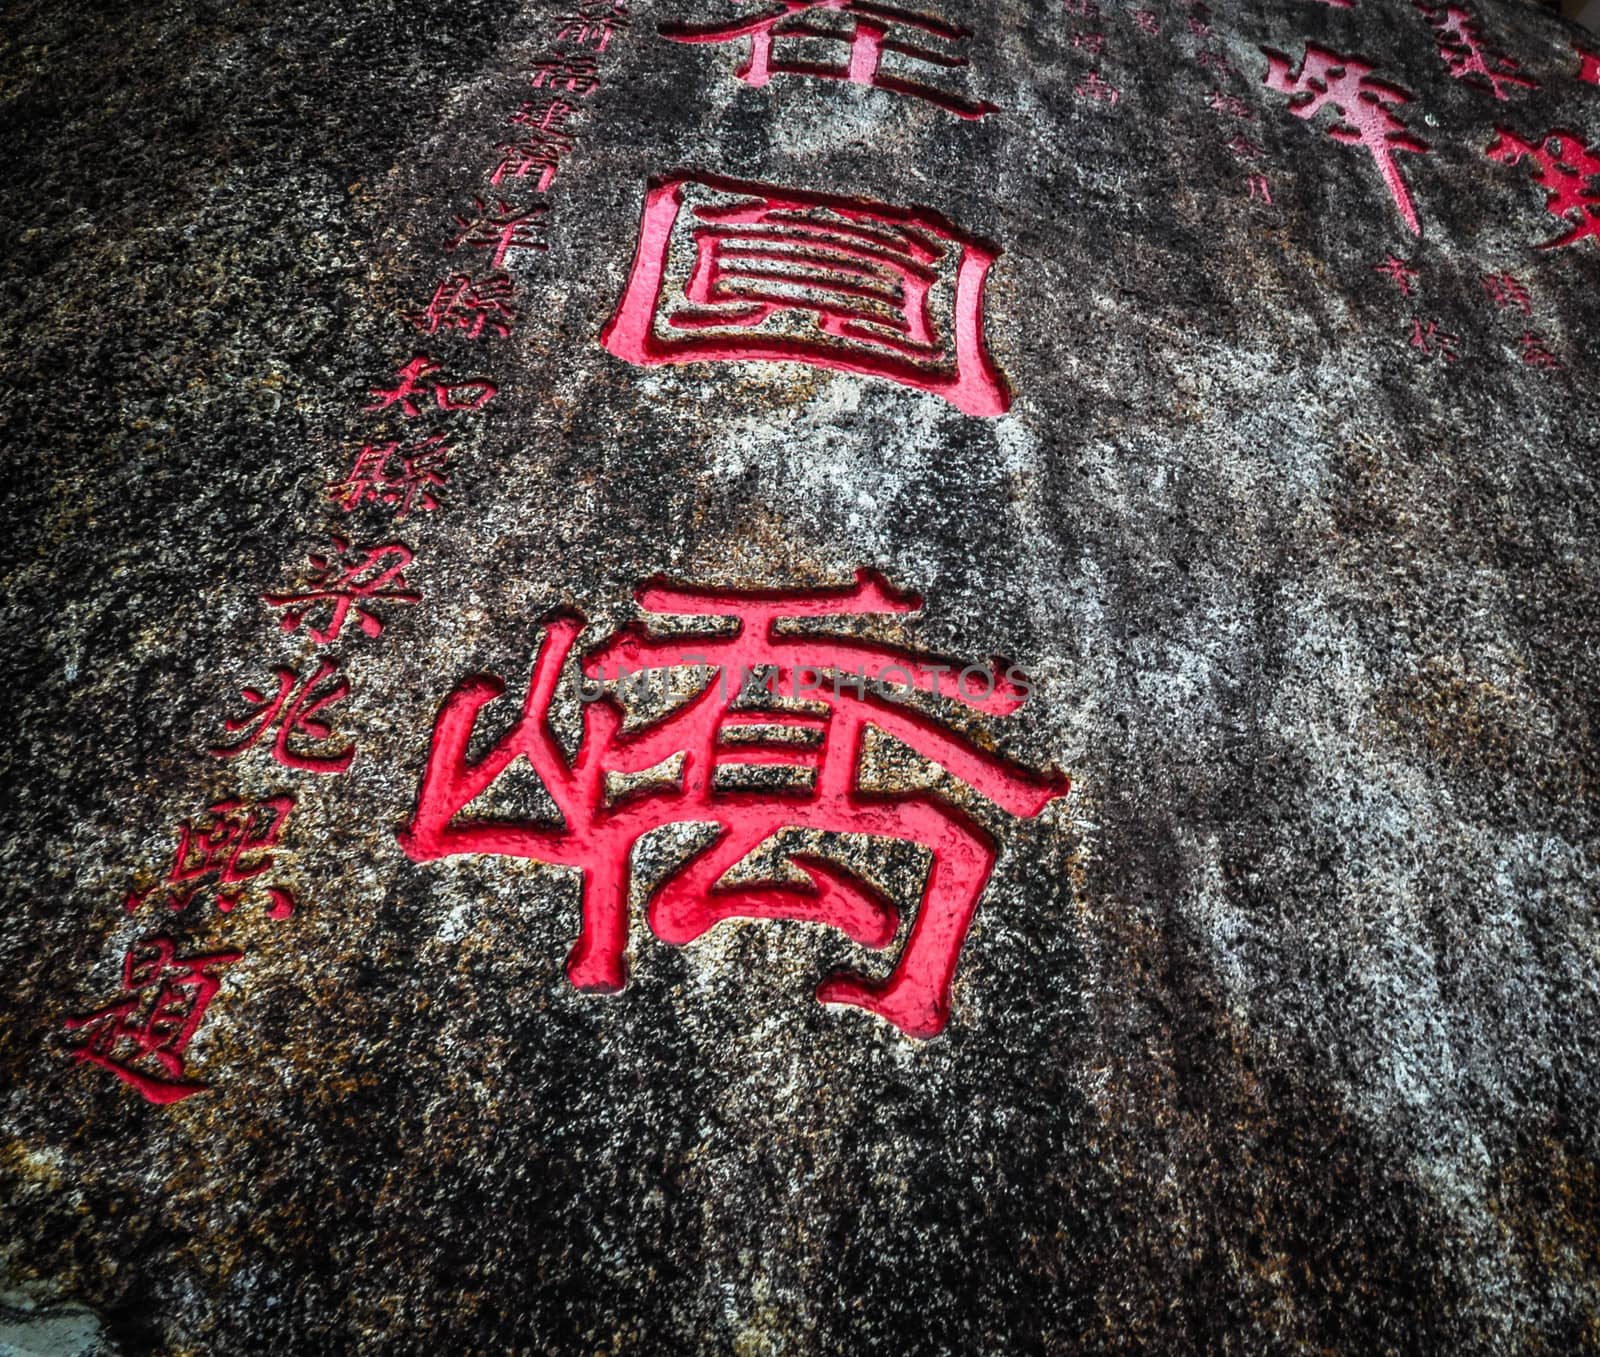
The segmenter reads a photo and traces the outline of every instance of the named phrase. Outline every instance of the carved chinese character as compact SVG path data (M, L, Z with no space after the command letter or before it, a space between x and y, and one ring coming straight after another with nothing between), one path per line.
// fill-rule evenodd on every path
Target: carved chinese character
M230 950L178 959L172 940L155 936L124 955L122 987L129 996L84 1017L66 1019L66 1029L81 1033L73 1058L108 1069L154 1104L172 1103L205 1090L209 1085L186 1078L182 1057L219 988L218 969L243 959L242 951Z
M1447 364L1456 361L1459 337L1440 330L1436 322L1414 320L1410 345L1419 350L1424 357L1442 357Z
M441 371L441 366L426 355L416 355L396 373L397 386L391 388L373 387L368 393L377 399L375 403L363 408L368 413L382 411L398 403L405 418L417 418L421 412L413 398L420 392L430 392L440 410L450 412L482 409L497 393L497 385L485 379L478 378L423 384L424 380ZM424 393L420 398L425 402L429 397Z
M958 117L975 120L997 111L995 104L972 101L880 69L884 53L946 69L966 67L969 59L953 50L971 35L970 30L921 14L864 0L778 0L778 8L765 14L720 25L700 27L679 23L661 24L659 32L670 41L689 44L719 44L749 39L749 55L735 71L735 78L753 87L764 87L775 73L838 80L925 100ZM848 49L840 63L828 66L806 57L805 48L821 42L835 42ZM845 25L838 29L816 22L829 13L839 15ZM928 46L903 36L898 30L907 30L943 45ZM779 42L785 55L793 48L801 49L797 56L780 55Z
M479 339L486 328L503 337L508 336L516 314L512 304L513 286L508 275L496 274L479 281L464 273L450 277L440 284L427 308L411 318L418 329L430 334L451 329L461 330L470 339Z
M671 944L686 944L726 918L779 918L829 924L870 948L888 947L900 923L897 907L843 863L806 851L786 855L804 877L733 885L725 875L779 835L806 830L902 839L925 847L933 860L906 945L887 979L875 982L853 974L832 975L817 990L821 1001L865 1007L915 1037L935 1036L947 1022L951 982L968 925L997 858L997 842L978 820L939 793L865 788L860 773L869 730L890 735L1014 816L1034 817L1069 788L1060 774L1039 775L981 747L889 692L915 689L992 716L1013 713L1026 695L1025 679L994 664L962 669L859 636L792 630L798 620L853 616L863 620L917 611L921 604L865 571L852 588L739 592L646 585L636 597L645 612L701 619L700 631L661 633L639 621L584 658L581 670L597 687L629 670L658 673L693 665L703 676L704 689L655 718L624 725L624 707L607 691L583 705L583 737L575 759L567 759L547 723L552 697L583 620L567 615L547 627L519 719L481 758L467 753L481 712L506 686L496 678L469 678L447 699L437 721L415 815L400 842L419 863L461 853L505 854L583 870L582 929L568 960L568 978L580 988L616 991L625 984L631 849L642 836L671 823L696 822L718 826L717 838L656 886L647 912L652 931ZM517 759L526 757L558 806L562 822L456 819ZM611 779L671 770L656 780L612 797ZM775 792L768 775L781 770L786 782Z
M1161 33L1159 16L1155 11L1147 10L1137 10L1132 13L1136 25L1144 34L1153 36Z
M1207 100L1208 106L1218 112L1247 121L1254 118L1254 111L1244 99L1236 95L1223 93L1221 90L1213 89Z
M1384 262L1374 266L1373 271L1390 278L1403 296L1410 296L1413 285L1419 274L1418 268L1390 254Z
M1412 1L1436 32L1440 56L1446 63L1452 77L1464 81L1475 88L1489 92L1498 100L1507 100L1506 86L1538 89L1537 82L1517 74L1518 63L1510 57L1490 51L1484 44L1478 24L1467 10L1457 5L1431 5L1422 0Z
M1262 153L1262 149L1245 135L1239 133L1228 142L1228 149L1238 158L1246 160L1253 160L1259 158Z
M1076 97L1105 103L1114 108L1120 99L1120 90L1104 80L1097 70L1092 70L1073 88Z
M1270 205L1272 201L1269 183L1266 176L1260 173L1252 173L1246 177L1247 191L1247 197L1254 199L1258 198Z
M530 78L531 87L554 90L560 87L579 97L585 97L599 88L598 66L593 57L559 53L542 57L533 63L533 74Z
M302 685L291 668L275 668L276 692L270 695L247 685L240 694L249 709L243 717L225 719L224 728L230 734L245 733L234 743L215 746L208 751L219 758L238 757L250 749L270 730L275 730L271 753L280 764L299 771L333 775L345 772L355 756L354 746L319 753L305 749L300 740L314 744L332 738L332 728L316 714L349 695L349 684L337 674L337 664L324 658Z
M502 160L490 177L490 182L499 187L506 178L522 179L538 171L537 192L548 191L563 156L571 152L575 144L574 137L566 129L567 121L577 106L559 98L524 102L508 121L521 129L515 140L499 145Z
M1513 166L1529 156L1535 162L1534 181L1546 189L1546 208L1572 228L1564 235L1541 244L1539 248L1548 249L1571 245L1584 238L1600 239L1600 183L1595 182L1600 175L1600 156L1573 133L1562 128L1547 132L1539 143L1532 143L1503 128L1497 128L1497 140L1485 151L1489 158Z
M1564 370L1564 365L1555 355L1541 338L1532 331L1524 331L1520 338L1522 363L1548 371Z
M159 888L128 893L123 907L132 914L161 892L170 911L185 910L203 888L212 891L217 910L227 914L237 907L249 887L244 885L273 868L270 850L277 847L285 822L296 801L289 795L278 795L254 804L231 798L210 806L202 817L182 825L172 867ZM292 915L295 905L292 893L283 887L267 886L268 916L280 920Z
M628 7L622 0L579 0L578 4L558 20L560 26L555 36L556 43L570 43L582 46L594 46L597 52L604 53L612 37L628 25Z
M413 605L420 602L422 595L409 588L403 572L414 560L410 549L398 543L352 549L344 539L334 535L332 551L310 553L306 583L298 590L261 596L266 603L281 610L280 625L286 633L298 629L314 613L326 612L327 620L323 627L307 626L308 635L319 645L326 645L338 638L351 611L355 613L362 631L374 637L381 633L384 622L373 606L378 603Z
M983 341L983 285L998 251L962 233L935 213L707 177L677 176L652 186L646 196L637 250L624 295L600 340L618 358L643 365L719 360L795 361L892 380L943 397L968 414L997 415L1009 408L1010 394ZM693 258L685 273L674 261Z
M1483 274L1481 281L1486 294L1491 302L1499 309L1518 308L1526 315L1532 315L1531 298L1527 288L1509 273Z
M487 204L482 197L474 197L472 213L453 216L459 230L443 244L446 251L464 248L490 250L490 268L497 272L501 270L508 254L523 250L545 250L547 246L538 235L536 220L547 210L543 205L519 211L501 198Z
M1408 228L1420 235L1420 222L1393 156L1399 151L1426 153L1427 144L1409 133L1391 109L1410 101L1411 96L1391 84L1370 78L1370 64L1308 44L1300 67L1291 73L1289 57L1263 48L1269 64L1263 81L1269 88L1290 95L1289 112L1302 119L1311 119L1324 107L1332 107L1338 118L1327 130L1330 137L1346 144L1363 146L1373 158Z
M414 508L426 511L438 509L431 487L444 487L450 449L445 443L445 434L435 434L418 443L404 446L395 440L381 445L366 445L361 449L347 479L326 486L329 497L346 513L352 512L365 503L379 503L392 507L397 521L406 518Z

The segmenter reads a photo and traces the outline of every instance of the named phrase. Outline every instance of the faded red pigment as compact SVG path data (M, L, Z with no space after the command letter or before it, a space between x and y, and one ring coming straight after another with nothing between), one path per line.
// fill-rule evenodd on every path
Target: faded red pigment
M182 824L173 864L162 886L143 892L130 892L123 903L127 912L135 913L161 891L168 907L173 913L186 909L203 888L211 888L218 912L230 913L241 903L249 883L271 869L274 863L270 851L278 846L284 825L295 804L294 797L282 794L251 803L232 798L211 805L199 820ZM268 917L283 920L293 915L295 904L292 893L283 887L266 887Z
M66 1029L84 1034L71 1052L76 1060L102 1066L133 1087L153 1104L174 1103L206 1089L208 1085L185 1078L183 1055L221 984L216 971L243 958L243 951L231 950L177 959L172 940L155 936L125 954L122 987L131 997L115 1002L91 1014L65 1020Z
M381 504L394 510L394 520L405 520L413 510L434 511L440 506L431 490L445 487L451 450L444 434L439 433L407 446L397 441L362 446L346 479L326 485L327 496L347 514L367 504Z
M1541 244L1538 248L1549 249L1572 245L1584 238L1600 239L1600 154L1585 145L1582 139L1571 131L1559 128L1548 131L1538 143L1531 142L1504 128L1497 128L1497 138L1484 152L1491 159L1514 167L1527 157L1534 161L1534 181L1546 189L1546 209L1572 227L1566 234Z
M969 59L952 50L971 36L971 31L931 16L862 0L779 0L779 9L728 24L698 27L680 23L661 24L658 32L670 41L689 44L719 44L750 39L749 53L734 77L755 89L766 85L776 73L842 81L924 100L962 119L978 119L998 111L995 104L968 100L881 69L884 54L945 69L966 68ZM841 63L833 65L802 59L783 59L774 44L785 40L785 50L831 41L849 49ZM813 16L834 12L848 21L843 31L816 23ZM943 45L931 46L894 35L907 30Z
M1407 227L1416 235L1422 233L1418 216L1394 157L1397 152L1427 153L1429 145L1409 133L1392 108L1410 102L1412 96L1392 84L1371 78L1372 65L1308 43L1300 67L1292 71L1288 56L1263 48L1269 64L1263 82L1273 90L1290 95L1288 110L1301 119L1311 119L1324 107L1332 107L1338 118L1327 130L1330 137L1345 144L1362 146L1373 158Z
M890 380L941 396L969 415L996 416L1009 408L1011 394L985 346L982 316L983 288L998 251L962 233L935 213L702 176L677 175L651 185L646 194L635 258L617 311L601 333L602 346L620 359L642 365L739 360L795 361ZM693 266L679 294L668 298L666 274L673 237L689 187L716 195L721 201L693 205L684 223L695 250ZM932 296L953 265L953 345L933 319ZM761 328L771 317L806 316L813 333L802 335Z
M257 744L268 731L275 729L271 752L276 761L294 770L323 774L341 774L349 767L357 752L352 744L334 752L309 752L298 741L315 743L331 739L333 729L316 714L349 695L349 683L337 675L337 663L323 658L309 678L301 685L294 671L286 667L275 668L276 692L270 695L253 687L242 688L240 696L249 709L243 717L225 719L224 726L229 734L244 734L235 743L212 746L208 752L220 758L238 757Z
M818 830L906 840L927 848L932 860L920 905L897 963L883 982L844 972L825 979L816 991L821 1002L860 1006L916 1037L934 1037L948 1022L951 983L974 910L997 860L997 841L970 814L936 792L889 793L862 788L858 778L868 728L884 731L1013 815L1032 818L1070 789L1065 776L1037 773L978 747L917 709L883 697L844 675L898 673L908 686L996 717L1016 711L1023 693L998 663L983 671L984 683L962 682L924 655L858 638L794 632L801 619L915 613L921 603L864 570L852 587L785 591L694 590L654 582L635 595L642 611L737 626L659 636L637 621L583 659L580 670L592 681L621 673L696 667L713 679L676 709L624 731L624 709L610 692L584 705L580 748L570 763L551 731L548 715L560 675L584 622L577 616L558 617L546 627L520 716L484 756L472 760L467 750L482 709L506 691L501 678L480 675L461 682L438 714L415 814L399 842L420 863L467 852L511 855L582 870L582 929L566 963L569 979L580 989L615 992L625 985L631 849L644 834L683 821L716 825L717 837L654 889L647 911L651 930L668 944L685 945L728 918L787 919L836 927L866 948L887 948L900 927L898 909L876 889L837 863L800 852L789 857L810 881L728 885L723 876L761 845L786 830ZM457 818L519 758L527 760L560 810L563 823ZM608 796L607 775L645 774L681 759L676 772L622 795ZM793 774L783 787L749 787L750 770L778 767ZM809 691L809 702L773 705L775 691ZM742 679L757 672L769 676L763 691L750 696Z
M1434 6L1419 0L1413 0L1414 5L1436 31L1440 57L1445 61L1452 77L1491 94L1498 100L1508 101L1507 86L1538 89L1537 81L1518 74L1519 64L1508 56L1492 51L1485 45L1476 19L1464 8L1454 5Z

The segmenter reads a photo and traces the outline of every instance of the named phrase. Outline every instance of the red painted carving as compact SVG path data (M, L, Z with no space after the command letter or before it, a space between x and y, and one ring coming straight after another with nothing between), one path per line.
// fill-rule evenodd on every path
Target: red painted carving
M1531 297L1526 287L1509 273L1484 274L1481 279L1484 290L1490 301L1499 309L1518 308L1526 315L1532 315Z
M888 379L941 396L971 415L997 415L1009 408L1010 392L984 345L982 315L983 285L998 251L958 231L935 213L705 177L678 175L652 185L646 194L637 249L624 295L600 340L618 358L643 365L719 360L795 361ZM675 239L694 256L686 276L668 277ZM937 324L931 298L948 285L950 325Z
M1532 331L1524 331L1520 339L1522 361L1526 364L1550 371L1564 370L1564 365L1554 354L1540 337Z
M1566 234L1538 246L1547 249L1571 245L1586 237L1600 239L1600 185L1590 183L1600 175L1600 154L1584 145L1580 137L1564 129L1549 130L1536 145L1503 128L1497 128L1497 139L1485 150L1490 159L1509 165L1519 164L1526 155L1535 161L1534 181L1547 190L1546 209L1572 227Z
M1076 97L1105 103L1112 108L1120 101L1120 90L1103 80L1097 70L1091 70L1073 89Z
M1132 13L1136 25L1144 34L1154 36L1161 32L1159 16L1155 11L1147 10L1137 10Z
M427 383L423 380L442 370L441 366L426 355L417 355L396 372L397 385L392 388L373 387L369 392L377 401L363 409L368 413L382 411L398 403L405 418L416 418L421 413L413 396L426 402L430 391L440 411L453 412L482 409L496 394L498 389L494 383L482 378Z
M1580 44L1574 43L1574 49L1580 58L1580 68L1577 78L1581 81L1595 85L1600 86L1600 56L1588 51Z
M468 338L479 339L486 328L503 337L509 335L516 313L512 304L513 284L507 275L498 273L480 281L463 273L448 278L439 285L433 298L425 309L411 318L418 329L430 334L452 329L461 330Z
M580 0L575 8L558 21L561 26L555 34L555 42L594 47L598 53L604 53L612 37L618 32L628 26L628 9L623 0Z
M327 609L327 622L321 629L308 625L307 632L318 645L327 645L339 636L352 609L363 631L370 636L380 635L384 623L371 606L379 602L413 606L421 601L421 594L410 589L403 573L414 559L410 549L398 543L352 549L344 539L334 535L332 552L311 552L305 586L297 591L263 595L264 602L283 611L279 624L286 633L298 629L312 613Z
M226 719L223 726L231 734L244 733L236 742L212 747L209 752L220 758L238 757L259 742L268 731L276 729L272 745L272 756L285 767L313 773L340 774L348 768L356 753L353 745L328 753L311 753L296 744L301 740L314 743L330 739L333 730L316 714L349 694L349 684L337 675L337 664L324 658L308 679L297 687L297 675L286 667L275 668L276 691L270 695L250 686L240 692L249 709L243 717Z
M998 110L993 104L968 100L880 69L884 53L948 69L968 66L968 59L951 50L971 36L971 31L929 16L880 4L873 0L778 0L779 9L728 24L699 27L677 23L661 24L660 34L673 42L692 44L721 44L749 38L750 54L734 73L737 79L753 87L766 86L773 74L790 74L843 81L925 100L963 119L978 119ZM802 49L826 40L843 45L849 50L839 65L828 65L795 57L780 57L774 47L780 40ZM815 23L816 16L833 11L847 20L847 28L839 30ZM892 35L898 30L909 30L946 45L941 49Z
M213 891L216 908L227 914L240 904L249 882L270 870L274 863L269 851L278 846L283 827L296 802L292 796L278 795L252 804L233 798L213 804L197 822L182 824L174 862L162 886L142 892L130 892L123 905L127 912L135 913L159 891L164 893L167 907L174 912L187 908L204 887ZM295 909L292 893L281 887L267 887L268 916L276 920L290 917Z
M1390 253L1383 264L1375 265L1373 271L1390 278L1404 297L1409 295L1421 270Z
M1506 86L1538 89L1537 82L1517 74L1518 63L1510 57L1490 51L1484 44L1478 23L1465 8L1452 4L1431 5L1422 0L1413 0L1414 5L1436 31L1440 57L1445 61L1452 77L1466 82L1475 88L1489 92L1498 100L1507 100Z
M1352 9L1356 7L1355 0L1321 0L1319 1L1329 7L1345 9Z
M1228 149L1241 159L1248 160L1255 160L1263 153L1260 147L1243 134L1238 134L1228 142Z
M1103 33L1078 33L1072 36L1071 45L1076 49L1087 51L1091 55L1097 57L1103 53L1107 39Z
M541 205L520 211L501 198L489 204L483 198L474 196L472 213L454 215L458 231L443 243L446 252L464 248L484 249L491 252L490 268L498 273L503 267L507 255L517 251L544 250L548 247L538 236L537 221L547 209Z
M1193 37L1201 41L1209 40L1213 31L1209 23L1198 17L1190 17L1187 21L1187 25Z
M567 121L578 106L562 99L548 98L535 101L525 101L509 120L511 124L522 129L515 139L498 147L503 159L490 176L490 182L498 187L507 178L523 179L538 171L537 192L547 192L563 156L571 152L575 144L573 135L566 130Z
M1253 173L1247 176L1247 196L1253 199L1258 198L1270 205L1272 201L1269 184L1265 175L1260 173Z
M1254 111L1246 101L1239 96L1225 93L1215 88L1208 97L1207 102L1209 107L1216 111L1239 119L1250 120L1254 118Z
M558 88L565 88L568 92L584 98L599 88L598 68L594 58L580 55L555 53L542 57L532 63L534 72L529 81L534 88L545 88L553 91Z
M920 710L879 694L868 675L947 698L989 715L1009 715L1027 694L1014 670L930 665L928 657L855 637L792 631L795 620L914 613L921 604L865 571L851 588L783 591L694 590L649 583L635 596L645 612L704 619L704 631L658 635L642 620L623 630L581 662L589 680L695 665L706 685L681 706L624 732L624 712L609 692L584 705L584 734L575 760L567 760L546 719L561 672L583 624L575 615L554 620L545 632L521 715L490 751L474 761L467 753L481 710L505 691L499 678L475 677L460 684L439 712L415 816L399 841L416 862L464 853L507 854L583 870L582 928L566 968L577 987L615 992L626 982L630 850L641 836L672 822L716 824L718 837L656 887L647 912L652 931L671 944L685 944L726 918L782 918L830 924L869 948L888 947L900 922L894 904L834 861L798 854L790 858L811 880L732 885L723 877L754 850L783 831L811 829L910 840L929 850L933 861L910 936L888 979L874 983L852 974L830 976L817 990L821 1001L866 1007L915 1037L935 1036L947 1023L950 985L968 925L997 857L995 840L974 818L934 792L870 792L858 782L864 739L870 726L900 740L1013 815L1032 817L1069 788L1060 774L1037 775L956 735ZM526 758L560 809L563 825L457 817L518 758ZM607 773L644 773L682 756L672 780L608 797ZM782 790L746 786L752 770L787 767L797 780ZM784 692L807 695L804 703L782 702Z
M1289 57L1263 48L1269 65L1263 82L1272 89L1290 95L1289 111L1301 119L1311 119L1324 107L1333 107L1338 119L1328 129L1329 136L1342 143L1363 146L1373 158L1405 222L1413 233L1420 234L1420 224L1408 191L1393 157L1399 151L1426 153L1427 144L1409 133L1391 109L1410 101L1412 97L1393 85L1370 78L1370 64L1308 44L1300 68L1291 73Z
M1064 8L1067 13L1077 18L1088 20L1098 20L1101 16L1101 10L1096 0L1063 0Z
M414 508L429 512L439 507L429 487L445 487L450 451L442 432L404 447L397 441L362 447L346 480L327 484L326 493L346 514L366 503L381 503L394 509L396 520L405 519Z
M72 1053L77 1060L102 1066L127 1083L152 1103L169 1104L203 1091L209 1086L186 1078L182 1058L221 982L216 971L243 958L242 951L230 950L177 959L172 940L155 936L125 954L122 987L130 997L112 1003L92 1014L65 1020L67 1029L83 1033Z
M1195 63L1198 68L1213 70L1226 79L1234 73L1225 53L1212 51L1202 51L1195 54Z
M1419 350L1424 357L1441 357L1448 363L1456 361L1459 337L1442 331L1434 321L1414 320L1410 345Z

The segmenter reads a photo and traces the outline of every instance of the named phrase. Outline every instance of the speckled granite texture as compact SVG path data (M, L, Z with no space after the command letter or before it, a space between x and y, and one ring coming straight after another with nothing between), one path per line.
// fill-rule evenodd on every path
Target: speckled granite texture
M598 59L549 192L487 177L566 9L492 2L10 4L0 29L3 213L0 849L0 1256L3 1341L57 1352L434 1354L1571 1353L1600 1347L1600 921L1596 917L1597 395L1600 237L1538 249L1584 219L1550 213L1532 169L1485 155L1502 133L1600 145L1600 87L1581 81L1580 31L1535 8L1473 0L1491 81L1454 78L1425 15L1401 2L940 3L938 15L971 28L967 68L890 67L1000 111L965 120L922 98L799 74L736 80L746 46L667 42L658 28L761 12L719 0L640 0ZM864 566L926 601L903 635L935 654L1018 663L1034 692L1003 722L944 716L1028 767L1067 772L1073 791L1029 819L964 801L1000 843L939 1037L924 1041L812 993L841 964L882 975L892 960L813 924L730 921L682 948L652 937L637 897L624 993L580 993L563 974L580 898L574 872L492 854L414 863L401 849L441 702L469 674L499 674L519 693L552 609L581 610L596 640L631 618L642 579L737 588L843 586ZM599 344L627 280L651 177L681 171L929 210L999 252L983 296L987 343L1013 400L994 418L887 379L769 360L638 367ZM118 998L125 954L159 929L183 956L237 949L182 1061L207 1090L163 1107L74 1051L65 1022ZM225 797L294 796L272 874L298 909L123 907L172 863L179 827ZM355 543L405 542L421 598L324 651L264 604L336 530ZM1374 156L1292 113L1265 50L1299 64L1308 42L1370 65L1410 99L1391 110L1430 149L1391 153L1422 229L1413 236ZM441 249L472 198L542 204L541 243L507 259L518 310L509 335L420 334L411 319L461 263ZM304 677L327 652L351 691L320 714L358 755L340 776L206 753L279 665ZM444 431L454 452L436 510L340 509L327 496L363 444ZM416 352L499 388L482 411L363 414L369 392ZM928 769L888 750L881 776L906 788ZM636 862L642 880L670 870L670 843Z

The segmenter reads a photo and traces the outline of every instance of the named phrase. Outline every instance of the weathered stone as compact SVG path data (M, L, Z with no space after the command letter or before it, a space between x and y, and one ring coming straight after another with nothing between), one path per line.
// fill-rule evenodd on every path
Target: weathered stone
M1600 140L1600 88L1580 79L1599 40L1530 7L1475 0L1482 65L1441 47L1444 7L941 6L973 31L955 68L889 57L901 79L929 83L960 108L881 88L779 72L759 86L734 78L750 44L669 41L753 11L640 3L569 98L570 124L510 123L569 9L502 3L33 5L12 14L0 50L9 158L1 419L8 498L0 551L8 695L3 831L9 1021L0 1026L0 1261L72 1334L128 1352L1570 1352L1600 1346L1594 657L1600 628L1593 333L1600 240L1548 208L1532 155ZM925 600L921 615L863 629L937 655L1019 665L1032 692L1003 720L918 697L911 706L1072 789L1034 814L938 781L1000 848L956 972L948 1025L925 1041L851 1006L819 1005L817 982L842 966L887 975L895 954L793 922L727 921L680 948L651 935L645 897L703 842L692 830L650 835L635 857L628 988L579 992L562 969L580 921L572 870L492 853L412 860L430 734L445 697L472 674L503 677L510 695L486 708L475 757L512 723L547 620L577 609L594 646L635 616L643 581L725 589L844 588L866 569ZM651 187L676 174L922 212L946 240L932 315L945 339L955 327L954 251L998 250L981 299L985 345L1005 384L945 382L945 394L808 362L654 361L690 332L658 325L629 339L617 315ZM239 952L183 1054L183 1076L210 1086L159 1106L113 1072L72 1057L84 1016L122 993L124 956L159 930L180 958ZM227 799L294 798L273 866L228 914L211 891L169 909L163 886L181 825ZM324 646L264 599L306 581L307 556L404 542L406 590ZM1309 47L1361 56L1407 99L1368 149L1294 114ZM506 258L515 315L489 308L479 337L414 320L452 275L490 273L485 220L546 206ZM865 844L836 833L785 842L852 867L904 910L903 941L929 858L916 844ZM448 475L403 492L351 488L357 453L448 430ZM347 691L279 751L349 769L285 766L239 690ZM866 772L887 788L934 784L927 762L891 740L869 749ZM498 816L534 816L559 800L520 768L489 792ZM419 410L362 411L416 354ZM555 714L570 753L583 718L570 665ZM814 879L768 856L745 881ZM683 216L663 266L687 270Z

